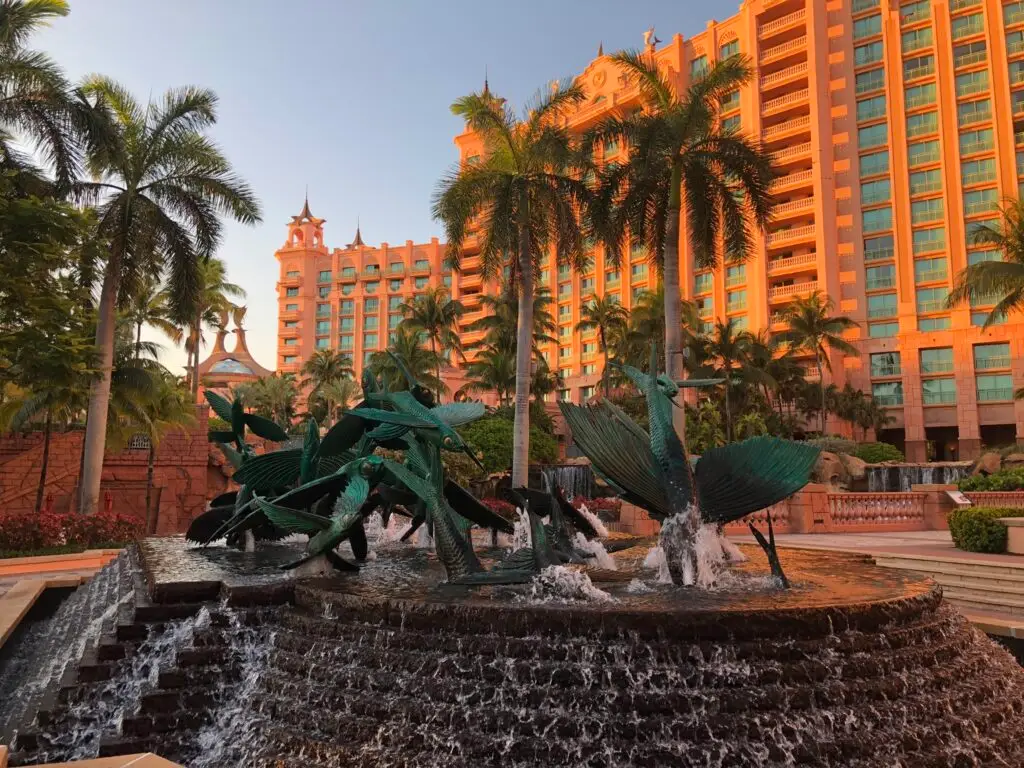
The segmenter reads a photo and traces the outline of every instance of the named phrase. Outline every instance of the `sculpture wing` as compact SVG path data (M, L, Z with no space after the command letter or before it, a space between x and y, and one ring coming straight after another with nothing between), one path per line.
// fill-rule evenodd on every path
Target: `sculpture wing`
M232 420L232 405L227 399L213 391L205 390L204 393L205 398L217 417L230 424Z
M216 444L232 467L237 470L244 464L244 456L232 446L225 442L216 442Z
M329 456L335 456L351 449L359 440L370 425L357 413L361 409L358 405L356 410L348 412L335 424L330 428L321 441L317 456L322 459Z
M389 411L373 408L360 408L357 415L370 420L387 424L404 426L408 428L423 429L437 429L437 424L414 415L393 411ZM354 412L345 411L346 416Z
M431 413L449 426L455 427L470 423L483 417L485 413L485 407L482 403L474 402L466 402L462 403L449 403L432 409Z
M680 388L705 388L715 386L724 382L725 378L709 378L707 379L694 379L678 380L674 383Z
M350 481L346 487L344 492L339 498L341 508L336 510L335 515L343 515L351 513L356 513L360 510L368 495L369 495L370 487L368 480L360 474L356 474Z
M245 425L256 435L264 439L276 442L288 441L288 434L281 426L270 420L255 414L249 413L244 416Z
M708 522L727 523L784 500L805 486L809 481L820 451L816 446L765 436L753 438L707 451L697 463L695 472L699 505L703 519Z
M299 487L289 491L275 498L273 502L277 505L295 509L299 508L304 509L310 506L324 496L335 491L344 489L349 481L348 475L343 473L336 473L331 475L315 479Z
M290 508L277 505L257 496L254 501L257 506L274 526L290 533L300 533L312 536L329 527L331 523L330 519L298 509Z
M515 533L513 524L494 512L454 481L448 480L444 489L444 494L450 506L457 514L483 528L495 529L509 534Z
M656 516L662 517L671 513L667 497L661 482L661 473L649 446L639 435L643 430L626 426L615 412L602 403L590 406L579 406L561 401L559 407L572 433L573 439L601 475L607 477L618 487L625 491L623 497L628 501L642 507Z
M235 482L249 486L257 493L263 492L272 488L286 487L295 482L299 475L302 450L297 449L275 451L251 458L232 476Z

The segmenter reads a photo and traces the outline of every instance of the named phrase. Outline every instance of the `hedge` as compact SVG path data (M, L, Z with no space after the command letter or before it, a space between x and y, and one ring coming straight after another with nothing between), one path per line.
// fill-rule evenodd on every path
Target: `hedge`
M904 461L904 456L902 452L894 446L887 443L877 442L871 443L863 443L856 446L852 451L852 455L870 464L886 462L900 462Z
M497 416L488 416L458 429L461 435L471 447L482 454L482 461L486 471L490 473L504 471L512 466L513 421ZM530 448L529 457L531 462L544 464L556 462L558 452L555 438L539 429L534 425L530 425Z
M975 475L963 478L959 481L958 486L961 491L1015 491L1024 490L1024 468L1012 468L998 471L990 475Z
M997 518L1021 516L1022 509L1013 508L969 507L956 510L949 515L948 522L951 536L955 546L962 551L999 554L1005 552L1007 543L1007 528Z
M77 512L56 513L27 511L0 515L0 552L15 553L7 556L18 556L44 553L56 549L71 552L94 548L110 548L112 544L120 545L140 538L143 533L143 524L140 519L106 512L84 515Z

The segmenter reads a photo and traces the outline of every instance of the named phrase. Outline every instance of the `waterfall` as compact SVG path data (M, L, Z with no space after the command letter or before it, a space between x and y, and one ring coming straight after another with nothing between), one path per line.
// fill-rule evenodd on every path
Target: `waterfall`
M913 485L928 484L954 484L968 474L971 465L967 463L958 463L954 464L899 464L868 466L868 492L909 492Z
M586 498L592 498L594 489L594 480L593 473L589 465L555 465L542 468L542 472L547 488L551 490L556 486L560 488L568 499L574 498L578 496Z

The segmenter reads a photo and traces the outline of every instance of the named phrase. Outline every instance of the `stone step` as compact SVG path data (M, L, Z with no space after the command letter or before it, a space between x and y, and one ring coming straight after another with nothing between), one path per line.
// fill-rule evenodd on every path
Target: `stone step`
M952 557L894 554L875 554L873 558L876 565L910 571L928 573L969 572L978 576L998 578L1017 577L1024 579L1024 558L1021 558L1021 563L999 562L963 557Z
M966 589L950 589L945 591L946 599L958 608L967 612L976 611L995 611L1012 616L1024 616L1024 594L1018 597L986 591Z

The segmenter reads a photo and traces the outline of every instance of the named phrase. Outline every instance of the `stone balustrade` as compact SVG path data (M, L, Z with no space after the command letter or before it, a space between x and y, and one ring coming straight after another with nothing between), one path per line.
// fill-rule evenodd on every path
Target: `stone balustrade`
M976 506L985 507L1001 507L1024 508L1024 491L987 491L983 492L974 491L963 494Z
M846 527L889 525L914 528L924 528L924 509L926 494L922 492L896 492L892 493L828 493L829 513L834 530Z

